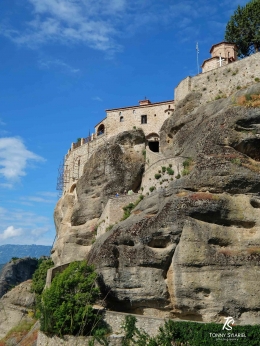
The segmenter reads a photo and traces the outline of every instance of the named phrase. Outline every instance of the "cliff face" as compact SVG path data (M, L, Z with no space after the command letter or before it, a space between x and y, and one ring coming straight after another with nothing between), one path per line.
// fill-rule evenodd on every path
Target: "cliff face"
M95 238L95 232L98 220L109 198L117 193L123 194L125 190L131 190L136 191L140 188L145 161L143 153L145 146L145 138L143 132L139 130L129 132L124 132L113 138L92 155L90 159L84 167L84 173L77 183L76 189L73 193L63 196L59 201L55 210L54 217L57 233L57 238L52 253L52 258L56 266L65 263L75 260L81 260L85 258Z
M172 163L175 155L177 163L184 156L184 167L180 167L180 177L176 172L166 188L155 190L143 199L132 212L129 218L117 224L91 244L91 227L96 223L109 196L124 189L137 188L141 181L143 162L142 149L144 138L135 132L118 136L111 143L112 152L105 147L92 157L85 168L85 173L77 183L76 193L64 196L58 203L55 215L58 237L54 248L53 259L57 266L69 260L87 258L89 262L94 264L100 274L100 286L110 309L128 311L147 315L177 317L185 319L220 322L227 316L232 316L240 323L260 323L259 281L260 241L260 148L260 109L237 105L248 94L260 94L260 83L245 90L241 90L230 97L200 105L201 93L192 93L179 103L172 117L165 121L160 133L160 149L165 160Z
M119 223L95 242L87 259L96 266L100 274L100 284L102 291L107 297L108 308L145 314L176 317L185 319L221 322L225 316L232 316L241 323L260 323L259 282L260 240L260 199L258 195L260 191L260 109L237 106L237 101L246 94L260 94L260 85L256 84L249 89L240 91L229 98L217 100L199 107L200 94L189 94L178 106L173 116L166 121L161 130L161 150L165 157L180 156L191 158L184 163L185 168L180 179L175 179L169 183L168 188L156 191L146 197L134 210L128 219Z
M14 260L13 260L5 265L2 270L0 277L0 297L1 297L9 290L13 287L20 283L32 278L32 276L35 271L37 267L38 263L37 259L33 259L28 257L29 258L25 258Z

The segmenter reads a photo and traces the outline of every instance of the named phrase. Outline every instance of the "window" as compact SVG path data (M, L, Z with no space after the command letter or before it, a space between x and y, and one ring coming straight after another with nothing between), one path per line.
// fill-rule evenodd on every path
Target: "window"
M146 124L147 122L147 115L142 115L141 118L141 124Z
M97 134L98 136L104 134L105 132L105 127L102 123L98 128L97 130Z
M171 106L169 104L168 108L170 109Z
M120 122L123 122L124 121L124 117L122 115L120 118Z
M119 115L121 115L121 111L120 110Z
M133 110L133 114L135 114L135 110Z

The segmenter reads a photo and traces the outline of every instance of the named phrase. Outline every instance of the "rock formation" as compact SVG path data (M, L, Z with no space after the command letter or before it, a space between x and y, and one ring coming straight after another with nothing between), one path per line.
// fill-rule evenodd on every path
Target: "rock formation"
M20 283L32 278L32 276L36 269L38 264L38 260L37 259L33 259L29 257L18 259L12 260L6 264L2 270L0 277L0 297L1 297L9 290Z
M32 311L34 303L34 295L31 291L31 280L28 280L18 285L3 296L0 300L0 340L14 327L22 323L34 324L35 322L29 314L30 309ZM19 340L20 342L22 333L15 335L15 333L9 336L9 342L5 340L8 345L23 345L29 346L33 344L28 341L27 343L19 344ZM37 335L33 338L36 339ZM28 333L28 330L25 331Z
M65 263L85 258L92 244L94 238L98 220L110 196L114 196L118 191L121 195L125 190L131 190L136 191L140 188L144 166L144 158L143 151L145 147L145 138L142 130L134 130L131 132L124 132L110 139L109 144L102 147L96 152L91 157L84 168L84 173L77 183L75 192L62 197L59 201L55 210L54 217L57 233L57 238L52 253L52 258L56 266Z
M199 106L200 94L194 93L187 96L178 106L173 116L166 121L161 130L161 150L165 157L182 155L190 158L186 166L186 171L182 177L171 182L167 189L154 192L143 200L134 210L129 218L116 226L96 241L87 259L96 266L100 274L100 285L110 308L150 315L178 317L184 319L221 322L224 316L232 316L242 323L260 323L260 310L258 282L260 278L259 270L260 252L260 199L258 195L260 191L260 109L237 106L236 101L245 94L260 94L260 85L257 84L246 90L240 91L228 99L223 99Z
M208 322L212 321L221 322L225 316L232 316L241 324L260 323L259 282L260 240L260 179L260 109L239 105L238 100L248 94L260 94L260 84L256 84L247 89L241 90L232 96L200 105L201 94L194 92L178 103L173 116L166 120L160 131L160 148L164 159L186 157L180 176L175 176L166 189L157 189L144 198L132 212L129 218L115 225L112 229L101 236L91 245L93 237L92 229L96 224L109 196L127 189L137 190L140 186L144 161L142 154L144 139L140 131L120 135L113 139L108 148L104 147L89 160L85 168L85 173L77 183L76 193L64 196L58 203L55 213L57 238L52 257L56 266L77 259L86 258L95 265L100 275L99 283L109 309L126 311L155 316L170 317Z

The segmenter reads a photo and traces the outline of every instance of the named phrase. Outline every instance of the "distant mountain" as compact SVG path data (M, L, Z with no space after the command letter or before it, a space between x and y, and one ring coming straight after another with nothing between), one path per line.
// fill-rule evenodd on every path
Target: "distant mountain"
M50 256L51 246L35 245L36 244L30 245L14 245L8 244L6 245L1 245L0 248L0 272L1 270L1 265L6 263L10 261L13 257L23 258L24 257L33 257L38 258L42 256Z

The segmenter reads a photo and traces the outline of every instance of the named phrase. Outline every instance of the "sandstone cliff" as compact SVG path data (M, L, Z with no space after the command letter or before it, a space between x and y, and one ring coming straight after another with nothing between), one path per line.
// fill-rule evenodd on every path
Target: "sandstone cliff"
M18 259L12 260L3 267L0 277L0 297L2 297L8 290L22 282L32 278L32 276L36 269L38 264L38 260L28 257L24 258Z
M109 144L102 147L92 155L90 159L84 167L84 173L77 183L76 189L73 193L63 196L59 201L55 210L54 217L57 233L57 239L51 254L55 265L59 265L76 260L81 260L86 257L94 239L98 221L107 202L109 197L114 196L117 192L121 194L126 190L138 191L140 187L144 168L144 158L143 151L145 147L145 138L142 130L134 130L131 132L124 132L110 139Z
M232 316L241 323L260 323L259 282L260 238L260 179L260 109L238 105L238 100L246 94L260 94L260 83L238 92L230 97L200 105L201 94L192 93L179 103L172 117L165 121L160 133L160 146L163 157L171 162L185 156L184 165L162 189L157 189L144 198L132 212L129 218L117 224L91 244L93 237L91 229L96 223L109 196L117 191L121 192L125 189L138 189L141 182L143 161L141 145L145 145L141 132L118 136L111 144L112 152L104 147L90 159L83 175L77 183L76 193L64 196L58 203L55 213L58 238L53 251L55 266L71 260L86 258L95 265L100 275L100 287L110 309L135 312L140 314L175 317L194 320L221 322L225 316Z

